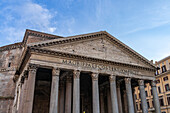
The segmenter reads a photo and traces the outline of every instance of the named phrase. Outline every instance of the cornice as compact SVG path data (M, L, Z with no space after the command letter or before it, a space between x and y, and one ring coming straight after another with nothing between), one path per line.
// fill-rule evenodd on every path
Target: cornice
M156 69L156 68L153 63L152 63L142 56L126 45L111 35L105 31L101 31L99 32L93 33L81 35L74 36L70 37L66 37L61 39L57 39L44 42L41 42L36 44L28 45L31 47L35 47L37 48L49 46L60 44L64 44L77 41L90 39L93 38L101 36L105 36L105 38L106 38L115 45L121 48L126 52L132 56L145 63L146 64L151 66L151 67Z
M170 74L170 70L168 70L165 72L155 76L156 78L166 75Z
M25 36L24 34L23 44L25 45L28 39L28 36L34 36L43 38L50 39L48 40L59 38L64 38L60 36L59 36L46 33L35 31L27 29L26 28Z
M70 37L66 37L61 39L57 39L48 41L38 43L30 45L29 47L41 47L52 46L58 44L63 44L77 41L90 39L96 37L98 37L104 35L102 31L100 32L92 33L84 35L79 35Z
M168 56L156 62L155 65L157 65L169 59L170 59L170 56Z
M35 53L46 54L54 56L58 56L70 58L75 58L77 59L89 61L101 63L109 64L117 66L129 67L131 68L145 70L155 72L155 70L153 69L140 66L134 65L123 63L117 62L106 60L95 58L85 56L77 55L74 54L61 52L48 50L44 49L41 49L33 47L29 47L28 50L29 48L31 53Z
M18 42L20 43L11 44L6 46L0 47L0 52L14 49L21 48L23 47L22 42Z

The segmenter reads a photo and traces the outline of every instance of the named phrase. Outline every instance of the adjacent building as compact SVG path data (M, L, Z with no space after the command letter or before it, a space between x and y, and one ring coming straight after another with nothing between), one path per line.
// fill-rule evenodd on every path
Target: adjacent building
M156 72L155 74L156 78L156 82L157 90L159 98L159 102L161 107L161 113L170 113L170 56L167 57L157 62L155 62L155 65L158 67ZM154 106L153 99L153 95L150 84L146 84L145 87L145 91L146 95L147 103L149 110L150 113L154 113ZM139 87L136 87L135 90L136 106L137 110L139 113L142 112L141 106L141 102L140 95Z

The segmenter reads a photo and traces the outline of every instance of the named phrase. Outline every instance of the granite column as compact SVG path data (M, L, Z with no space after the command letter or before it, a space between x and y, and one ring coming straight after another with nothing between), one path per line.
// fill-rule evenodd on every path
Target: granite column
M129 113L134 113L134 107L132 93L131 82L131 78L125 78L126 91L128 104L128 109Z
M99 100L99 93L98 80L98 75L99 77L98 73L93 73L91 74L92 78L92 93L93 97L92 95L93 105L93 113L100 113L100 109Z
M73 73L73 81L74 79L73 84L73 113L80 113L80 71L74 70Z
M152 82L151 80L151 84L153 95L153 100L155 109L155 113L161 113L160 105L158 95L157 93L156 82L154 79Z

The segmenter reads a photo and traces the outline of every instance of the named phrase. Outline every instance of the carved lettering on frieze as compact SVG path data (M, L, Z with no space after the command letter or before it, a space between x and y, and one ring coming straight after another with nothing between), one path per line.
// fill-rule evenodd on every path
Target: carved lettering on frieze
M139 75L139 71L133 70L123 69L111 66L101 64L89 63L90 62L76 61L72 60L62 59L62 64L69 65L76 67L81 67L91 69L99 70L100 72L100 70L103 71L108 71L117 72L118 74L131 75L131 74L135 75Z

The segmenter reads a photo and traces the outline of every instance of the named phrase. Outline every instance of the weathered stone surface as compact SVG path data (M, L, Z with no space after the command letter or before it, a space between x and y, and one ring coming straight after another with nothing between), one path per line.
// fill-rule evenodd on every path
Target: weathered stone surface
M124 63L136 65L143 66L148 66L142 62L131 56L119 47L116 46L116 45L109 41L104 38L96 38L98 39L89 40L78 42L71 43L67 44L60 44L52 46L43 47L43 49L47 49L49 50L65 52L74 54L78 55L82 55L84 56L98 58L113 61Z

